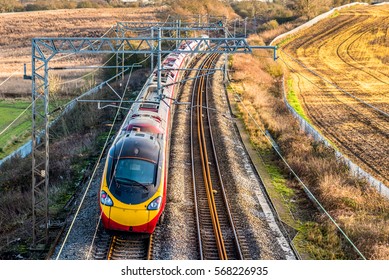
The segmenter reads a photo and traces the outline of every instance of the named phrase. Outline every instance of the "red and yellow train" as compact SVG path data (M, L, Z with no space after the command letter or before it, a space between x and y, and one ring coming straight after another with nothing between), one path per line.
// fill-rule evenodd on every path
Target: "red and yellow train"
M169 158L169 148L173 109L172 103L179 90L179 82L183 72L177 69L187 68L197 54L177 51L168 55L162 62L163 70L161 71L162 99L157 90L157 69L153 72L142 89L122 125L121 130L115 139L108 153L101 183L99 202L103 227L108 230L152 234L165 208L166 200ZM185 41L179 46L179 50L194 50L200 43L199 50L205 48L204 41L200 40Z

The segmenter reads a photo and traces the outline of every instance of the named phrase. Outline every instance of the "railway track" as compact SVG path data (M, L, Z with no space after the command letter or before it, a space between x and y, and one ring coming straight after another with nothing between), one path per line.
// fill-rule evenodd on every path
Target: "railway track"
M279 242L280 232L274 233L274 224L269 227L269 212L265 212L262 205L257 200L261 195L255 191L260 183L246 167L250 164L242 153L242 148L236 148L237 142L230 139L240 139L233 131L231 122L221 112L228 110L225 93L219 83L221 74L212 75L213 91L212 95L202 96L202 106L190 105L193 89L203 94L212 79L205 77L197 80L195 86L186 86L178 100L183 104L188 104L188 107L180 106L176 111L174 129L172 133L172 150L168 193L169 199L165 211L166 217L164 223L157 227L152 239L135 240L125 236L117 236L107 233L97 219L93 220L88 216L76 223L78 229L72 230L71 245L65 246L61 259L93 259L97 260L118 259L154 259L158 260L169 259L221 259L214 234L214 227L210 213L205 183L195 185L197 193L192 186L191 141L191 133L187 133L191 123L191 110L195 113L202 107L201 119L206 134L209 126L207 119L212 119L211 129L215 135L215 149L210 147L208 141L205 146L208 151L215 150L220 155L220 171L210 173L212 177L210 193L214 198L218 226L225 259L288 259L289 252L285 252ZM101 181L95 180L95 192L88 195L86 210L95 213L95 200ZM207 69L196 73L188 73L187 79L194 80L195 76L207 74ZM224 180L225 194L223 188L216 182L221 170ZM230 215L226 209L223 195L227 195L232 211ZM216 60L215 56L213 61L208 58L207 64L203 62L204 67L212 68ZM216 162L207 154L210 170L216 166ZM194 200L203 202L204 207L200 209L194 207ZM198 142L197 127L193 135ZM200 160L200 180L203 176ZM199 191L203 193L202 199L198 196ZM207 106L218 110L206 110ZM93 227L87 223L93 221ZM97 233L94 226L98 225Z
M97 240L94 246L92 257L96 260L124 260L128 259L137 260L152 260L153 235L147 237L138 235L128 235L124 234L122 235L110 234L102 229L98 233Z
M219 56L215 54L207 57L202 64L200 68L205 69L198 72L199 78L195 81L193 89L191 113L191 146L192 168L192 177L194 196L195 202L199 250L200 254L200 259L243 259L240 243L231 214L222 179L212 133L212 127L210 115L211 108L208 107L208 97L209 87L207 87L210 80L206 72L213 68Z
M152 259L152 235L147 238L135 238L131 236L125 235L120 236L120 235L113 236L109 251L107 258L109 260L122 260L129 259L148 260Z

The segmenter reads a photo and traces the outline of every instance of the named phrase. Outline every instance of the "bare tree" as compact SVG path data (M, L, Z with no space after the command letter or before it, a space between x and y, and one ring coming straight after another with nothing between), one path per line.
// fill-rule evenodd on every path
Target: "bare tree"
M330 6L332 2L332 0L297 0L296 3L296 8L300 15L305 16L306 16L309 20L321 13L329 9Z
M8 12L12 12L19 11L23 9L23 7L20 3L19 1L15 0L0 0L0 13Z

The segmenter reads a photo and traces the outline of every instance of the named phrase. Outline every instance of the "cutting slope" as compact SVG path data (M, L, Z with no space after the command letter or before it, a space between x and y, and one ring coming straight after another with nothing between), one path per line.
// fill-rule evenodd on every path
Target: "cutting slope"
M379 6L358 6L337 12L331 17L322 21L300 33L281 47L280 58L290 70L294 89L297 93L305 111L316 127L344 153L356 163L379 180L388 185L389 181L389 11L389 4Z

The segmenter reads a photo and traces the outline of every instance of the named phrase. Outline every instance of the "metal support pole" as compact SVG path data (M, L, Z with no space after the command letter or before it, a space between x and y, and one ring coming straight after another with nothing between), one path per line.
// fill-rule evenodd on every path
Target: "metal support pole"
M244 34L246 35L244 35L246 39L247 37L247 16L244 20Z
M176 32L176 38L179 38L180 37L179 32L180 32L179 25L179 20L176 20L176 29L177 27ZM176 41L176 50L178 47L178 41Z
M157 92L162 99L163 86L161 82L162 60L162 55L172 53L167 49L162 50L162 41L177 40L180 44L195 39L200 43L196 47L183 50L176 50L177 53L225 53L224 78L227 82L228 53L252 53L252 49L262 49L271 48L266 46L249 46L244 39L228 38L228 30L225 24L225 38L168 38L162 37L162 30L176 30L177 26L158 28L157 47L155 47L155 39L152 28L151 31L153 36L148 38L130 37L114 38L33 38L32 43L32 99L33 103L32 111L32 194L33 248L48 241L48 235L49 215L48 211L49 165L49 89L48 63L55 55L62 54L110 54L114 53L137 54L157 54ZM204 30L204 28L180 28L181 31L191 31ZM208 47L204 49L198 48L202 43ZM215 30L215 28L208 27L208 30ZM30 79L29 75L24 77Z
M46 75L45 76L45 84L44 93L45 97L44 102L45 122L44 126L45 126L44 130L45 136L45 172L44 176L45 180L45 186L44 191L45 195L44 200L45 200L44 204L45 212L45 243L47 246L48 242L48 228L49 224L48 209L48 199L49 177L49 86L48 63L45 63L44 71L48 74Z
M122 64L121 62L122 70L121 68L122 72L122 80L124 80L125 72L124 66L125 62L124 51L124 43L122 46L123 53L122 51Z
M49 94L48 71L48 63L43 54L37 47L35 41L33 41L32 48L32 99L33 103L32 110L32 224L32 249L44 249L38 246L48 245L48 226L49 222L48 211L48 198L49 176Z
M178 34L178 38L182 37L181 36L181 30L182 22L180 18L179 23ZM179 45L178 41L177 40L177 49Z
M224 82L227 83L227 76L228 60L228 55L229 54L225 53L225 58L224 73ZM228 36L228 32L227 27L224 28L225 38L229 37Z
M161 62L161 36L162 36L161 32L161 28L158 28L158 45L157 54L158 58L157 65L157 93L160 98L162 98L161 77L161 71L162 67Z
M152 48L150 56L151 54L151 72L153 71L154 67L154 40L152 40ZM151 38L154 39L154 28L151 28Z
M119 66L118 68L119 64L119 53L117 52L115 56L116 61L115 66L116 64L116 81L118 81Z
M273 52L273 60L276 61L277 57L277 52L276 54L277 48L277 46L275 46Z
M37 140L36 125L36 116L37 118L36 109L36 100L38 96L35 93L36 84L35 79L34 71L35 67L35 61L34 56L35 50L35 46L33 43L32 50L33 57L32 60L32 90L33 88L32 95L32 247L35 248L36 246L37 237L36 222L37 218L35 214L36 214L36 206L35 187L37 183L37 178L35 177L36 161L35 152L37 144L38 138Z

